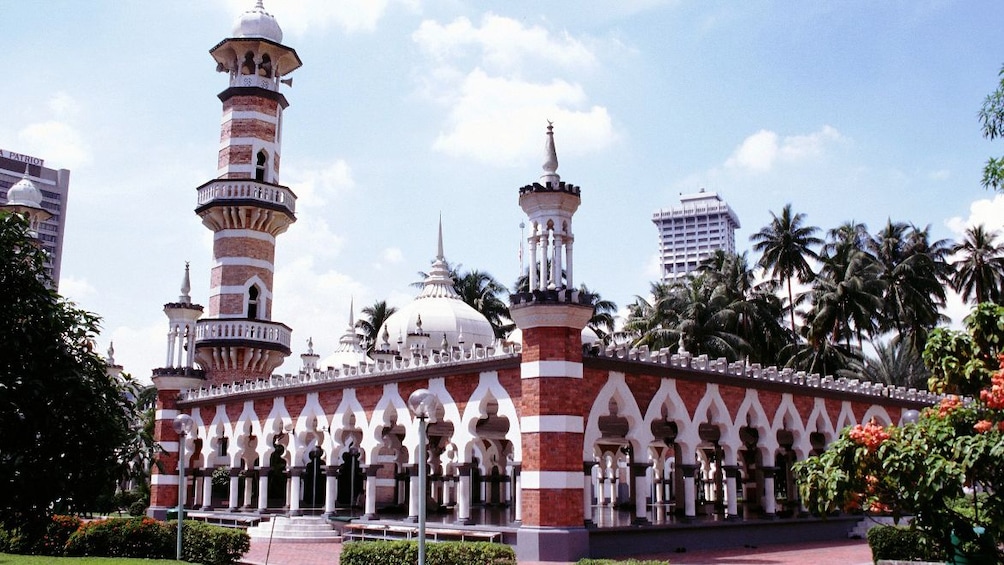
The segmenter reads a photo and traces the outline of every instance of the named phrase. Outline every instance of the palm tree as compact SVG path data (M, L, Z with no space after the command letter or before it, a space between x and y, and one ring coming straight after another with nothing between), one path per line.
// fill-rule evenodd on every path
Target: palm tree
M806 258L818 258L817 254L811 247L820 245L824 242L814 235L820 230L816 226L804 226L805 214L792 214L791 204L787 204L783 209L780 217L771 212L773 219L770 225L753 234L750 239L754 242L754 250L762 254L758 264L766 270L770 270L775 280L787 282L791 331L795 335L794 302L791 279L796 276L800 282L807 282L813 278L814 274Z
M617 305L612 301L603 299L600 294L592 291L584 284L581 284L579 291L581 296L583 294L592 296L593 306L593 315L587 323L587 327L591 329L598 337L601 343L608 344L614 333L615 327L615 320L614 316L617 311Z
M921 354L917 352L915 348L904 342L892 341L887 343L881 342L874 343L875 357L865 357L863 368L863 377L867 380L897 386L925 390L931 373L925 365Z
M465 302L483 315L490 323L497 339L503 337L513 329L508 306L499 296L507 294L506 288L489 274L475 269L464 273L451 272L454 282L454 287L458 294Z
M953 246L950 251L958 257L952 263L955 273L951 280L951 287L961 294L964 301L969 302L971 298L975 298L975 304L990 301L999 302L1001 298L1001 285L1004 280L1004 246L996 244L997 231L988 232L982 225L967 228L963 241Z
M365 307L361 310L362 317L356 321L356 328L360 330L366 342L368 354L372 352L379 338L378 334L380 329L389 317L397 311L397 307L389 307L385 301L377 301L373 305Z
M949 267L945 260L950 247L947 240L930 241L930 226L921 229L904 223L895 223L890 220L882 230L867 242L867 247L879 266L879 277L884 283L883 303L878 321L878 329L882 331L895 331L897 340L906 342L919 354L923 349L928 332L947 319L939 311L945 304L946 296L944 283L949 280Z

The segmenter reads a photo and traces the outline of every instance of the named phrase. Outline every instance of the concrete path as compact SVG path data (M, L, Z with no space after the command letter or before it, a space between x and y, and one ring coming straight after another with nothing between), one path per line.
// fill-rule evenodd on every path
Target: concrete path
M865 540L838 541L720 550L710 550L642 556L636 558L667 560L675 565L872 565L871 553ZM249 565L338 565L341 543L313 543L273 541L270 548L267 539L252 539L250 551L245 555L242 563ZM535 563L521 563L521 565L544 565ZM561 565L553 562L546 565Z

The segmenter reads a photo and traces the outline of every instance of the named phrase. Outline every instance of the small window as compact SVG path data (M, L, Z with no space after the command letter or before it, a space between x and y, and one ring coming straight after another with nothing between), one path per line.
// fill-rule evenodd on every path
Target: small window
M255 74L255 66L254 57L253 53L249 51L245 54L244 60L241 66L241 75L251 75Z
M252 285L248 291L248 313L247 317L250 319L258 319L258 303L260 291L256 285Z
M256 160L255 179L259 182L265 182L265 175L267 167L268 156L264 149L258 152Z

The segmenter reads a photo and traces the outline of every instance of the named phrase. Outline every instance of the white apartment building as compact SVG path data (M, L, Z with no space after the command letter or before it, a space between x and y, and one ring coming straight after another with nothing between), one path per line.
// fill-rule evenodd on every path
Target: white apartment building
M671 282L695 270L702 261L720 249L729 253L735 253L735 230L741 227L738 216L717 193L707 192L702 188L699 193L680 195L680 206L656 210L652 219L659 232L659 250L663 282Z

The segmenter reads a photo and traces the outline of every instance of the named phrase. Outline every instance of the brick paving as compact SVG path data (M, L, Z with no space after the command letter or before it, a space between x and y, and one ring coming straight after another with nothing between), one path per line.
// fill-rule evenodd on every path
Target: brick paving
M707 550L678 553L640 556L636 558L667 560L675 565L872 565L871 554L865 540L836 541L717 550ZM250 551L244 556L242 563L249 565L338 565L341 543L317 543L273 541L270 549L268 539L252 539ZM543 565L535 563L521 563L521 565ZM546 565L559 565L554 562Z

